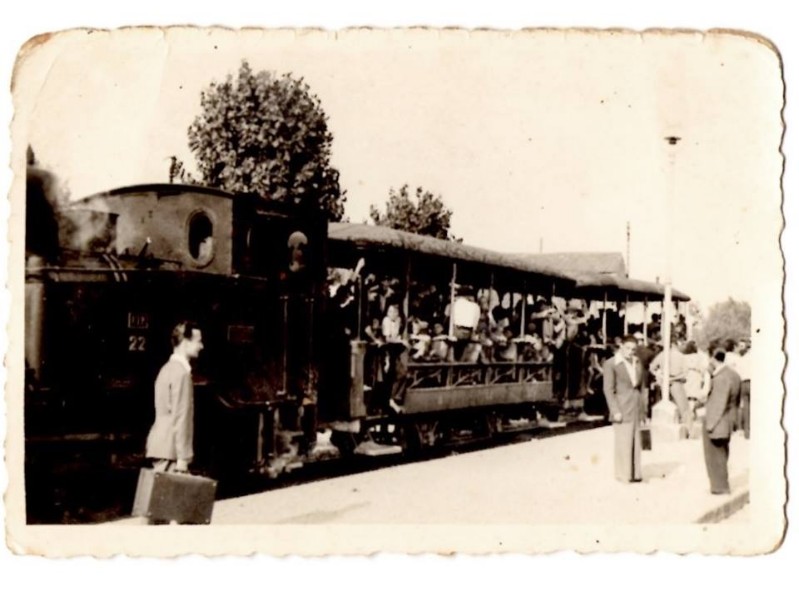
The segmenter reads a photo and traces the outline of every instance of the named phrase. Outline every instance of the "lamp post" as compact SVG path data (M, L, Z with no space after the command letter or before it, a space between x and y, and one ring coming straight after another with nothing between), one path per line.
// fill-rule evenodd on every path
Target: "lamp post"
M672 314L671 271L671 265L668 261L665 285L661 324L661 338L663 345L664 361L662 367L663 371L662 382L665 392L662 396L664 400L670 400L670 359ZM668 187L667 196L668 200L667 211L669 211L675 197L676 155L676 149L668 149L669 168L667 172ZM669 146L676 146L681 139L677 136L671 135L664 138Z
M664 293L661 309L661 341L663 345L662 353L661 378L662 396L660 401L652 408L652 419L653 433L671 440L679 439L683 435L677 422L678 410L676 406L670 399L671 324L673 315L672 302L671 269L670 256L667 261L664 285ZM675 188L676 180L676 146L681 138L673 134L664 138L667 143L668 167L666 174L666 189L667 229L671 230L671 208L675 200L676 192Z

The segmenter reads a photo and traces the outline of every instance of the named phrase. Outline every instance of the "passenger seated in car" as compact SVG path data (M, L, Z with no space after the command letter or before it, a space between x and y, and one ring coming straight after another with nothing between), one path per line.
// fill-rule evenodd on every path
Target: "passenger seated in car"
M385 342L389 343L402 341L401 335L402 325L402 321L400 317L398 305L392 304L388 306L386 314L381 324L382 334Z
M435 323L433 327L433 333L430 351L430 360L441 362L450 360L451 356L451 345L452 339L446 333L442 323Z
M501 341L497 343L495 357L498 361L507 362L514 362L517 360L518 348L514 338L513 332L509 327L504 329Z
M539 360L540 340L535 334L526 334L521 340L519 347L518 360L521 362L535 362Z
M420 322L415 333L410 336L411 354L411 360L418 361L426 360L429 356L431 343L432 341L426 322Z
M482 350L482 342L476 334L466 345L459 361L473 364L478 362L480 358Z

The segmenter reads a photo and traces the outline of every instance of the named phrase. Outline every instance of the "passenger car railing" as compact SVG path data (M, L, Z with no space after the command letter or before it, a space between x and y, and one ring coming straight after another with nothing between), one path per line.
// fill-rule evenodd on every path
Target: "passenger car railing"
M516 383L528 383L552 381L552 362L524 362L498 361L473 363L463 362L410 362L407 369L408 387L412 389L447 387L458 387L476 385L492 385Z

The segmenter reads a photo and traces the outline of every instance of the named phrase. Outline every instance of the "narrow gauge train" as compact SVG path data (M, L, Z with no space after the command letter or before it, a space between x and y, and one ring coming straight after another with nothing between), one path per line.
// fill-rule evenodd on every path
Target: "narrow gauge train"
M455 308L457 299L464 295L485 313L489 306L506 311L499 319L521 344L527 328L523 319L529 316L529 298L536 294L547 297L572 292L576 282L564 273L535 262L474 247L382 227L341 223L329 225L329 266L350 269L364 265L357 278L348 326L355 327L352 343L352 374L348 415L355 421L350 449L366 434L371 439L409 449L431 447L460 439L490 436L498 431L530 428L540 414L557 415L562 401L555 396L551 360L522 360L518 354L506 360L478 353L480 341L476 335L460 347L458 356L451 353L459 348L454 335L458 330ZM370 336L380 329L378 321L391 301L398 306L402 320L401 347L404 351L400 416L389 417L391 432L384 431L386 403L397 391L396 384L380 378L389 365L386 338L370 344ZM443 354L428 353L439 342L445 349ZM347 449L346 439L339 433L335 443ZM465 348L476 344L471 360Z
M381 228L342 224L329 226L319 213L258 198L194 186L146 185L118 189L77 201L62 209L34 206L29 194L26 247L25 332L26 389L25 408L26 465L30 481L42 473L42 445L71 441L100 442L109 466L139 465L153 413L152 386L159 367L169 356L169 332L176 321L189 318L201 324L206 346L195 368L195 469L221 477L252 472L274 476L303 464L353 452L373 453L364 443L379 442L378 453L413 450L445 443L465 433L486 435L526 425L562 403L553 390L551 362L516 361L413 360L407 363L400 414L388 408L373 370L383 362L368 359L363 312L370 296L360 280L346 287L355 302L353 316L327 285L327 268L358 268L360 259L367 260L361 278L373 271L393 275L405 319L422 287L438 287L438 298L453 306L459 285L507 299L523 311L531 294L579 297L578 278L540 263L454 243ZM316 444L320 432L332 433L330 445ZM583 278L583 289L591 290L591 282ZM454 325L444 330L451 339Z
M343 223L329 224L328 265L349 270L359 267L348 324L353 333L349 417L360 419L355 426L362 438L366 430L372 439L397 443L406 450L442 444L465 433L468 438L531 428L542 417L555 420L563 409L588 409L603 415L608 411L600 388L591 391L586 382L589 347L575 339L578 324L569 339L563 339L548 360L524 355L539 344L547 320L537 313L541 302L578 303L580 323L586 321L585 313L593 302L600 311L597 328L602 340L593 348L601 362L608 353L607 340L627 332L626 314L614 316L620 322L610 327L605 316L610 305L619 313L632 303L663 303L664 285L628 278L622 269L607 273L594 271L596 255L575 253L566 256L508 255L382 227ZM392 300L398 306L402 320L402 340L408 354L402 364L404 372L401 415L391 420L400 428L387 435L381 429L386 401L397 389L381 381L384 339L374 339L374 332L380 332L379 320ZM479 342L471 359L468 353L452 356L455 314L443 313L453 308L457 297L467 294L480 304L484 320L503 325L516 353L507 358L496 350L497 326L485 344ZM447 358L431 352L430 340L448 340L450 354ZM688 296L675 289L672 295L675 302L688 301Z

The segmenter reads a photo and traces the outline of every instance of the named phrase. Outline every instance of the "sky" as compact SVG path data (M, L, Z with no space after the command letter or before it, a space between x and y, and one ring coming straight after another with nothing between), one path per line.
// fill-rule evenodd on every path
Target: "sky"
M243 58L254 68L301 76L319 97L334 138L332 159L348 196L345 214L354 222L367 220L369 205L383 205L390 189L407 183L439 194L453 211L452 231L467 243L506 252L626 251L626 223L630 222L630 275L639 279L670 281L705 307L729 297L758 303L768 293L759 287L782 272L779 258L782 83L777 55L763 42L735 35L532 32L516 33L441 31L258 32L172 30L64 33L31 50L17 69L18 107L25 107L27 136L41 162L57 173L74 198L125 185L166 181L170 155L176 154L191 166L186 130L200 111L200 90L236 71ZM682 139L673 147L664 139L671 135Z

